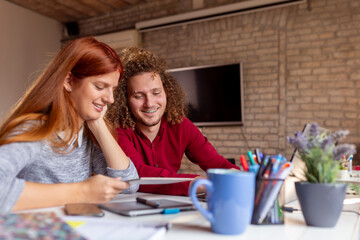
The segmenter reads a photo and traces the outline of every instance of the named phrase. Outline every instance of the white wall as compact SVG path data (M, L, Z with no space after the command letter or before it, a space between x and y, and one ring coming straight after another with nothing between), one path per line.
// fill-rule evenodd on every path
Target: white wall
M0 120L1 122L25 91L32 81L36 79L40 72L51 58L60 48L60 42L62 35L62 27L61 23L11 3L4 1L0 1L0 94Z

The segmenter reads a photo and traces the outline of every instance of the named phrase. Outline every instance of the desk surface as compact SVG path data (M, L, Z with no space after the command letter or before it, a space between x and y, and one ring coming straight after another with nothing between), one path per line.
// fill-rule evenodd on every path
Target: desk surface
M172 226L162 239L172 240L197 239L195 240L236 239L246 240L248 239L267 240L272 239L283 240L300 239L304 240L308 239L345 240L352 240L359 239L359 220L360 218L358 214L351 212L343 212L337 224L334 228L319 228L306 226L301 211L296 211L292 213L284 213L285 220L285 224L281 225L249 225L245 232L241 235L229 236L216 234L211 231L209 222L197 211L182 212L177 214L166 215L162 214L134 217L128 217L122 216L105 211L105 219L120 219L129 221L154 222L171 222ZM149 198L162 198L166 197L170 199L176 199L190 202L189 198L176 196L152 195L141 193L127 195L119 195L114 201L121 201L132 200L137 196L145 196ZM344 210L360 211L360 196L348 196L344 203ZM45 211L54 211L60 216L64 215L62 207L32 210L30 212ZM292 207L299 208L297 201L286 205Z

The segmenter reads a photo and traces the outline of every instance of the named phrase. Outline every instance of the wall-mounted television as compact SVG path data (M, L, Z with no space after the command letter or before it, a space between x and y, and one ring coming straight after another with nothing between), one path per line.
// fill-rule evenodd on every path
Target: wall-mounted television
M180 84L186 93L189 104L189 112L188 117L196 126L213 126L236 125L243 125L244 118L243 105L243 92L242 69L242 63L233 63L235 64L214 65L200 66L183 68L171 69L167 72L172 75Z

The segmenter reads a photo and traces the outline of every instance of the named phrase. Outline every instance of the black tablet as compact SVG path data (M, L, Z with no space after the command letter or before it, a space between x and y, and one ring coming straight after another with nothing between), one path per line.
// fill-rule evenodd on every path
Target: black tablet
M134 201L120 202L113 202L101 204L97 205L103 209L115 213L126 216L138 216L145 215L162 213L166 214L180 212L178 211L196 210L195 206L191 203L172 200L164 199L152 199L152 201L156 201L159 205L159 206L155 208L139 202Z

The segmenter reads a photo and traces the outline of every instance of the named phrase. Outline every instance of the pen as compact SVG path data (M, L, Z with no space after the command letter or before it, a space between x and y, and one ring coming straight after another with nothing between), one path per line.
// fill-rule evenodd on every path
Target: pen
M265 155L263 162L263 168L265 168L269 161L270 157L270 155Z
M268 161L266 166L265 167L265 168L262 173L262 177L265 178L269 178L272 170L273 163L271 157Z
M180 211L180 209L179 208L175 208L173 209L164 209L162 213L165 214L170 214L179 213Z
M255 148L257 149L254 150L258 164L261 164L262 160L260 154L259 149Z
M288 175L290 171L292 168L292 163L286 163L288 164L284 164L283 170L278 177L283 181L277 181L271 191L269 195L266 199L264 203L260 206L259 206L257 218L257 223L261 223L264 219L265 218L267 213L271 207L274 202L274 201L278 195L279 192L283 182Z
M274 156L275 162L273 162L273 164L272 173L275 174L277 173L281 162L282 158L281 154L276 155L278 156Z
M142 203L146 205L150 206L154 208L158 208L159 207L159 203L157 202L151 201L143 198L137 197L136 200L137 202Z
M352 165L353 155L351 154L347 160L349 165L349 172L351 178L352 176Z
M269 180L268 178L270 177L272 165L272 161L270 160L269 159L268 163L263 171L259 176L261 176L257 179L259 179L259 184L257 187L255 197L255 206L253 207L257 207L258 204L261 199L262 195L264 194L264 190L267 189L268 183L269 185Z
M256 177L257 177L257 179L261 178L261 177L263 173L263 171L266 165L265 160L267 158L268 158L266 155L265 156L262 160L260 164L259 170Z
M251 165L255 165L256 164L254 159L253 158L253 153L250 151L247 152L247 153L250 160Z
M240 157L240 161L242 166L244 170L245 171L249 171L249 167L245 157L246 156L242 155Z
M255 165L259 163L258 162L257 158L255 154L252 155L252 156L254 160L255 164Z

